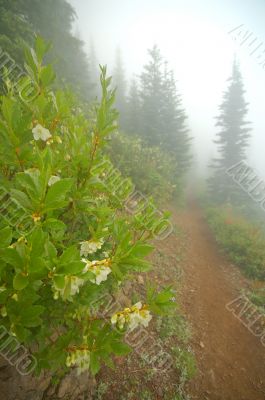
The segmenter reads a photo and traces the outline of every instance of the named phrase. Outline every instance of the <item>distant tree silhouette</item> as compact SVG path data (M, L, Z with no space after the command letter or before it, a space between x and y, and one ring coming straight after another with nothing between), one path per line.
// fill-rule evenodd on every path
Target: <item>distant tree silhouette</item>
M237 163L246 160L247 156L246 151L249 145L250 131L249 123L246 119L248 108L248 104L244 98L245 92L242 77L238 63L235 58L233 65L232 74L228 81L228 87L223 96L223 102L219 107L220 113L217 118L216 126L220 129L214 142L218 149L218 157L214 158L210 166L212 170L212 175L209 179L209 190L212 198L221 203L227 202L238 203L243 195L243 191L231 178L227 173L227 170Z

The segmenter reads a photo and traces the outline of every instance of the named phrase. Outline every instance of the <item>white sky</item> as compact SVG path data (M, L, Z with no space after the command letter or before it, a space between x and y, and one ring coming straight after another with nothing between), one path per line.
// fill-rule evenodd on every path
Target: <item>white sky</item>
M99 62L112 67L116 47L120 45L128 78L134 73L140 73L143 65L147 60L147 49L156 43L174 71L189 119L189 126L193 137L196 157L201 168L208 163L214 151L212 141L216 132L214 117L218 114L218 106L222 100L222 93L227 88L226 81L231 73L233 56L235 51L240 62L246 91L246 99L249 103L249 113L248 118L252 123L253 128L250 152L251 162L265 178L265 111L265 70L259 64L260 60L265 60L265 0L207 0L203 1L189 0L182 1L172 0L70 0L78 16L76 26L88 49L91 37L93 38ZM241 30L241 37L246 30L253 34L250 39L240 46L241 39L237 35ZM231 30L242 24L241 28L229 35ZM249 55L260 44L260 48L253 55ZM254 38L257 38L253 45L249 46ZM257 56L263 56L258 61Z

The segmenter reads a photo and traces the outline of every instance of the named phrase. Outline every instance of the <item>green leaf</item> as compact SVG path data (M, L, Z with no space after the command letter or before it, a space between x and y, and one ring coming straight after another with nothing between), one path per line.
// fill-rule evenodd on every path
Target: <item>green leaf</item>
M83 270L85 266L84 262L80 261L72 261L74 262L70 262L64 265L60 265L60 266L57 270L58 273L70 274L73 275L78 274L83 271Z
M41 298L41 296L37 294L33 286L29 285L24 289L18 292L18 302L22 304L23 302L23 307L27 307L33 305L37 300Z
M29 282L28 277L23 274L20 272L14 277L13 282L13 286L15 290L21 290L25 288L28 284Z
M30 335L30 331L22 326L20 325L15 325L13 330L16 335L17 339L21 342L24 342Z
M35 46L37 58L40 64L42 61L44 56L49 50L51 46L51 44L50 42L46 42L41 36L37 36L36 40L35 41Z
M49 64L49 65L42 67L40 74L40 78L43 85L46 86L50 85L54 80L55 78L55 74L53 70L52 65Z
M174 291L169 287L157 294L155 293L154 289L150 288L148 291L147 301L151 310L152 311L157 314L168 315L174 309L178 306L176 302L174 300Z
M33 259L43 255L45 246L46 236L40 227L37 227L32 233L30 237L31 243L31 258Z
M171 288L167 289L166 289L158 294L156 297L156 303L166 303L170 301L174 295L174 294L171 289Z
M97 374L100 369L100 365L99 358L97 354L98 353L92 352L90 358L90 369L92 374L95 375Z
M61 275L57 275L53 277L53 280L57 289L62 289L60 290L64 289L65 285L65 276Z
M40 175L39 170L31 169L33 170L30 170L26 173L17 173L15 178L17 183L18 183L23 190L26 190L30 197L34 199L38 199L39 198L41 193L40 190L40 186L39 181Z
M119 264L121 268L126 268L124 269L140 272L146 272L150 271L151 267L150 263L144 260L132 257L125 257L127 258L122 259Z
M132 248L130 254L136 257L144 257L146 256L153 251L154 247L152 245L140 243L136 243Z
M29 271L30 273L34 273L41 274L40 277L42 277L46 274L47 270L46 264L43 258L41 257L33 257L35 258L31 258L29 265Z
M44 222L43 227L47 228L48 230L55 231L65 231L66 229L66 225L61 221L57 219L53 218L49 218Z
M39 316L43 313L45 309L43 306L38 305L34 305L29 307L21 311L21 324L22 322L23 326L30 327L34 327L39 326L42 322L41 318Z
M0 252L2 260L9 264L18 269L21 269L23 266L23 260L16 250L17 249L11 248L6 248Z
M67 264L71 262L80 261L80 257L79 252L74 244L73 246L71 246L64 251L60 258L60 264Z
M70 190L73 183L73 180L69 178L65 178L67 179L62 179L53 184L49 189L45 200L45 208L46 210L50 210L58 208L60 208L68 203L69 202L65 202L65 198L68 191Z
M5 247L9 246L12 240L12 229L8 226L0 230L0 246L1 248L5 248Z
M12 198L15 200L18 206L29 210L32 210L32 204L28 196L23 192L19 190L13 189L11 189L10 193Z
M57 252L56 248L51 241L46 241L45 246L45 250L46 254L51 260L57 257Z
M132 350L131 347L124 343L120 342L112 342L111 345L111 347L114 353L115 354L120 356L129 354Z
M26 47L24 51L24 54L26 62L25 68L29 73L31 77L37 80L38 68L38 60L35 51L29 47Z

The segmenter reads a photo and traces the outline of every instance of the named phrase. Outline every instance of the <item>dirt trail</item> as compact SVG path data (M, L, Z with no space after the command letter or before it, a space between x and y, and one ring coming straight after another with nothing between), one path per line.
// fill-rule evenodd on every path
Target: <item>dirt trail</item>
M180 215L174 215L175 223L179 225L187 235L187 251L185 263L185 273L183 293L183 305L187 316L193 326L194 336L192 344L198 361L199 372L194 380L190 383L189 390L194 399L225 400L265 400L265 348L258 338L254 337L247 329L225 306L239 295L239 290L247 284L245 280L237 269L231 265L220 252L199 208L193 203Z

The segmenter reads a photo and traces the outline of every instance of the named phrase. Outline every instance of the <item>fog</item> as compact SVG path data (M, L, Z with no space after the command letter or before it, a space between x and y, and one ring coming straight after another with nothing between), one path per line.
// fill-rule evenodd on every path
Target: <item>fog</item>
M196 166L203 170L215 152L212 141L216 132L214 117L218 114L218 106L222 100L222 95L227 86L226 81L231 74L233 58L235 54L240 63L246 92L245 97L249 105L248 120L252 122L252 136L250 144L249 155L253 167L256 167L265 177L265 160L263 153L265 138L264 104L265 68L259 64L265 51L265 29L263 19L265 4L262 0L249 2L231 0L219 1L207 0L199 2L194 0L181 1L165 0L133 0L99 0L95 2L80 0L69 1L76 10L77 18L74 28L84 42L88 54L91 41L94 42L98 60L102 64L107 64L111 73L116 49L119 45L122 53L128 83L134 73L138 74L147 59L147 49L156 44L160 47L162 55L167 59L174 70L178 85L189 120L189 128L194 139L193 144ZM251 55L255 47L250 47L251 41L244 45L243 41L244 31L251 33L260 49Z
M265 93L265 0L20 0L0 1L0 290L0 400L52 399L121 400L265 400L265 156Z

